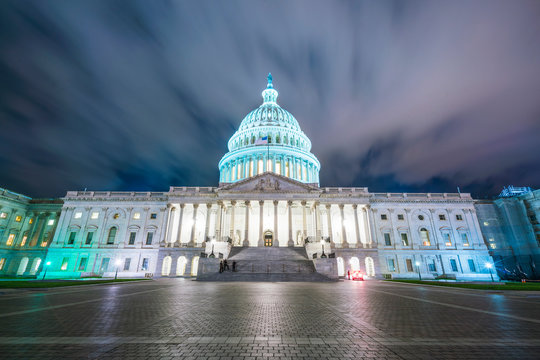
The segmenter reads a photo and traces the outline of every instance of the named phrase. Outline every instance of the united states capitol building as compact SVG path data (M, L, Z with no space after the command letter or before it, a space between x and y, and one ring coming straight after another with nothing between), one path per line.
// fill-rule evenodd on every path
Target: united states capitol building
M4 189L0 201L0 275L37 276L47 270L46 278L111 277L117 272L119 277L178 276L217 279L221 276L248 279L302 280L302 276L335 279L357 269L372 278L434 278L490 280L493 261L482 233L473 198L468 193L374 193L363 187L319 187L320 162L311 151L311 143L293 115L277 104L278 94L269 75L267 87L262 93L263 103L245 117L228 142L228 151L219 162L219 185L194 187L173 186L166 192L70 191L61 199L31 199ZM218 264L221 258L238 263L238 273L218 274Z

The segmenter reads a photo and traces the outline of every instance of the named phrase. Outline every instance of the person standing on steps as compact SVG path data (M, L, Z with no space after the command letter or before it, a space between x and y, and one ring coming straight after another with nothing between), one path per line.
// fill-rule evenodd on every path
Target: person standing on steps
M224 268L223 263L223 261L220 261L219 266L219 273L222 273Z
M233 261L232 264L232 271L235 272L236 272L236 261Z
M223 263L224 271L226 270L230 270L229 266L226 259L225 261L224 259Z

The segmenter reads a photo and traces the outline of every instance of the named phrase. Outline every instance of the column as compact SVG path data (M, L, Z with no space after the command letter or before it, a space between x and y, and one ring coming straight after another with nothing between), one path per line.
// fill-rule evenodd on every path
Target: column
M374 215L377 211L377 209L369 208L372 211L368 211L369 227L370 225L371 238L370 247L373 247L373 242L377 247L379 242L378 239L378 232L376 231L375 224Z
M342 230L342 248L348 248L347 234L345 225L344 210L344 204L339 204L341 220Z
M278 246L279 248L278 232L278 203L280 203L276 200L273 201L274 207L274 241L276 244L273 243L272 246Z
M246 210L245 211L245 218L244 237L243 246L249 246L249 221L250 205L250 201L245 201Z
M179 218L177 232L176 240L174 246L176 246L177 247L181 245L181 232L183 219L184 211L185 204L180 204L179 207L180 207L179 214Z
M290 201L287 201L288 221L288 227L289 237L288 246L294 246L293 236L292 221L292 206L293 202L289 200Z
M229 236L232 240L233 245L234 245L234 241L235 219L235 209L236 201L232 200L234 201L231 201L231 218L229 226Z
M366 238L366 245L367 247L371 247L372 239L369 222L367 210L369 209L369 205L367 205L361 210L363 210L364 226L364 230Z
M199 204L193 204L193 208L192 223L190 239L189 246L192 247L194 246L194 239L196 228L196 217Z
M362 247L362 243L361 243L359 227L358 214L358 210L357 212L358 205L356 204L353 205L355 221L356 240L356 246L357 248Z
M163 241L165 243L161 246L169 246L172 242L170 238L171 237L173 221L171 221L171 219L174 213L175 209L171 204L167 204L167 217L166 215L167 222L164 224L165 228L165 233Z
M206 205L207 209L206 216L205 229L203 243L207 241L209 229L210 222L211 210L212 205L211 203L207 203Z
M331 204L326 204L327 217L328 235L331 242L331 243L335 242L333 240L333 234L331 216Z
M221 239L221 222L222 216L223 202L218 200L217 205L218 203L217 216L215 228L215 233L216 241L220 241Z
M320 214L319 210L320 202L316 201L314 204L315 218L315 223L316 233L315 231L316 237L316 241L320 241L322 237L321 228L321 223Z
M272 157L273 166L272 171L276 173L277 173L276 170L276 157L274 154Z
M307 236L307 224L306 213L307 207L306 209L307 204L306 200L301 202L303 214L303 226L302 231L303 239L301 240L305 241L305 239ZM304 245L302 244L296 244L299 245Z
M258 246L262 246L264 245L263 238L263 217L264 201L259 201L259 237Z

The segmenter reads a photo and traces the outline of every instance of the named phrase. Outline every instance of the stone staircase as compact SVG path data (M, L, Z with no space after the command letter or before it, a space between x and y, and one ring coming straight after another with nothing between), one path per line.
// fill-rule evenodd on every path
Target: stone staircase
M222 273L216 272L207 272L198 275L197 280L208 281L310 281L316 282L325 281L335 281L326 276L316 272L314 264L312 260L308 259L305 248L283 247L234 247L231 251L227 260L231 271L233 261L236 262L236 272L226 271ZM219 263L217 259L213 259Z

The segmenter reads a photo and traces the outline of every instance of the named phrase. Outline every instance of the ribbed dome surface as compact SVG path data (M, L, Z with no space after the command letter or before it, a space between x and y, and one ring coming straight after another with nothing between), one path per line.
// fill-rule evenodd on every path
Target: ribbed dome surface
M300 131L300 128L298 123L294 116L286 110L282 108L275 102L265 102L258 108L250 112L242 121L239 128L240 131L248 129L253 127L269 125L274 126L280 126Z

